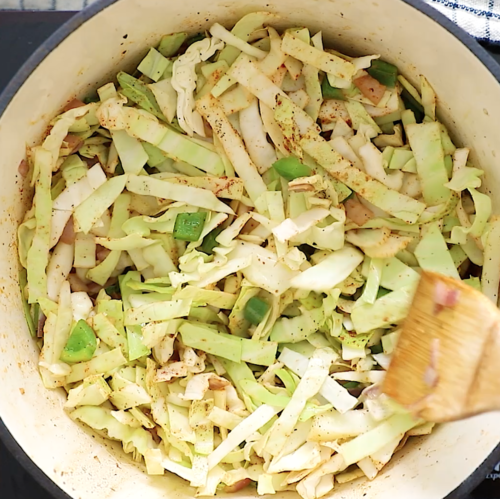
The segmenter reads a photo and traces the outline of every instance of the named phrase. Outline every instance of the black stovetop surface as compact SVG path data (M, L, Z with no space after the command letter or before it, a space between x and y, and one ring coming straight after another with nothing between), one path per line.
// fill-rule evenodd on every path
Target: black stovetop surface
M0 73L0 91L4 88L10 79L36 48L63 23L75 13L68 12L28 12L0 11L0 52L1 56ZM0 499L54 499L23 469L0 441ZM500 499L500 463L488 475L485 480L467 499ZM500 64L500 47L486 47Z

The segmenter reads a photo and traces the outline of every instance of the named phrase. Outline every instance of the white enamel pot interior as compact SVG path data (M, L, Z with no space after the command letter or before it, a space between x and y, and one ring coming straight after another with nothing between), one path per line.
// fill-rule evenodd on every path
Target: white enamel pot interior
M353 54L380 53L384 59L396 64L415 83L419 73L425 74L440 98L439 115L450 128L457 143L473 147L473 161L486 171L487 190L492 194L496 212L500 213L500 91L498 67L479 45L441 16L416 0L407 3L400 0L257 0L247 3L240 0L119 0L103 0L76 16L41 47L19 73L0 99L0 168L2 172L0 187L1 230L0 239L0 417L3 422L1 433L21 460L57 498L90 499L122 499L144 497L150 499L192 497L193 491L183 481L172 476L149 478L142 467L131 462L116 445L106 442L68 418L62 408L64 393L44 390L37 369L38 352L26 326L22 311L17 278L16 227L24 211L29 194L16 170L27 146L39 141L50 119L74 96L82 97L123 69L132 68L162 34L183 30L195 33L208 28L214 20L229 26L249 11L270 10L283 16L283 26L306 25L313 32L322 30L327 44ZM498 414L492 414L438 427L430 437L412 439L373 482L361 480L336 487L332 493L337 498L404 499L437 499L457 497L483 478L486 469L499 454L500 428ZM253 489L246 489L236 495L240 498L253 496Z

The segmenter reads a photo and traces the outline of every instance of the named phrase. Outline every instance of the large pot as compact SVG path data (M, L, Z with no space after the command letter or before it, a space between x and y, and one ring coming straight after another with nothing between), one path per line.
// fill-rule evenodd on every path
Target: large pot
M384 59L397 64L409 79L415 82L420 72L426 75L440 98L439 115L451 129L457 142L473 146L473 161L486 171L486 182L497 213L500 209L500 99L500 69L479 45L443 17L416 0L257 0L247 3L237 0L185 0L176 2L164 0L102 0L76 16L45 43L30 59L0 98L0 169L3 173L0 185L0 207L3 213L0 237L0 402L1 432L10 448L57 498L92 499L121 499L143 497L154 499L192 496L192 490L182 481L172 476L148 478L141 466L134 464L120 449L70 420L62 409L64 393L44 389L37 371L38 350L29 335L22 312L18 281L16 229L29 194L17 172L17 166L25 154L25 147L39 141L50 119L74 96L82 96L108 80L120 69L133 66L163 34L185 29L193 33L206 29L216 20L228 26L249 11L270 10L284 16L283 25L306 25L314 31L321 30L330 45L355 53L380 53ZM491 414L439 427L431 436L412 440L373 482L359 480L336 488L333 493L337 498L404 499L436 499L459 496L468 491L484 477L486 470L500 454L500 427L498 415ZM238 496L247 496L250 492L243 490Z

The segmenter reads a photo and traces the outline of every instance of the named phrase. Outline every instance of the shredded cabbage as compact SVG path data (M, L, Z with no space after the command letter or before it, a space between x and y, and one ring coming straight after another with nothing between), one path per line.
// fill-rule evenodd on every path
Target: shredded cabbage
M256 167L245 148L241 138L235 130L213 96L208 95L197 102L197 107L202 116L207 120L214 130L222 144L226 153L238 176L242 179L250 199L255 203L260 196L267 190L265 185Z
M337 251L333 252L319 263L311 267L292 279L291 284L294 288L318 291L329 291L342 282L350 275L363 260L363 254L354 248L348 246Z
M174 200L209 210L218 211L231 214L233 213L230 207L218 200L214 194L207 190L180 184L173 184L159 180L153 177L129 175L126 186L128 191L145 196L153 196L158 198Z
M45 387L66 389L65 409L72 417L117 442L152 475L176 474L196 489L195 496L213 496L225 487L231 492L253 481L259 495L295 491L304 499L320 499L339 484L364 476L373 480L410 436L430 434L434 425L414 419L379 392L423 269L459 278L498 302L500 222L482 185L483 171L471 162L468 147L457 148L437 116L438 97L423 75L418 90L401 75L376 68L390 68L376 53L354 58L323 46L323 36L303 28L286 28L274 13L256 12L243 17L231 30L215 22L201 38L188 40L187 33L166 34L138 65L139 79L120 71L116 81L98 88L99 101L57 115L43 143L28 150L28 165L35 196L17 231L19 258L28 279L20 279L24 310L31 334L40 342L39 370ZM367 79L378 90L364 88Z
M173 66L173 73L171 81L172 86L177 93L177 118L180 126L188 135L192 136L194 132L202 136L206 136L201 118L194 110L194 91L196 88L197 78L195 70L195 65L210 58L216 51L220 50L224 47L224 43L215 36L211 38L206 38L190 45L186 52L175 60Z

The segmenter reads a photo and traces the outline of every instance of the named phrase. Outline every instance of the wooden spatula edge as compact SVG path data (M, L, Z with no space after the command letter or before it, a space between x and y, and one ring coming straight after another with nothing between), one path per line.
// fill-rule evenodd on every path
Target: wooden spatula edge
M403 329L381 390L419 417L429 421L440 422L464 418L485 411L500 409L500 312L488 298L477 290L458 280L432 272L423 272L408 316L403 325Z

